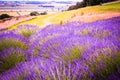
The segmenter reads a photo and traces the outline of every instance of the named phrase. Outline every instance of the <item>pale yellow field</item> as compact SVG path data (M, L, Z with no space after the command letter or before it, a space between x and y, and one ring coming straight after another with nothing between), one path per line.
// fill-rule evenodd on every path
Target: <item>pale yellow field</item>
M61 20L63 24L64 23L71 21L72 21L73 18L78 17L79 17L80 21L85 22L89 22L93 21L98 20L101 18L102 19L103 17L103 19L109 16L109 19L111 17L120 16L120 2L112 4L107 4L102 6L98 5L99 6L94 6L90 7L92 6L88 7L79 9L65 12L61 13L58 14L58 15L51 19L51 22L55 23L53 24L57 24L61 23ZM99 15L103 15L104 14L104 16L102 16L100 17ZM93 18L94 15L95 18ZM76 21L78 21L77 18ZM108 15L111 14L113 15ZM105 15L106 14L106 17ZM98 15L98 18L97 16ZM90 17L92 18L89 18Z
M21 22L10 27L9 29L13 29L17 27L18 25L29 24L39 26L41 26L41 28L46 26L48 24L45 23L47 18L51 16L51 14L47 15L39 16L33 19L22 22ZM52 15L53 15L53 14L52 13ZM48 21L47 20L47 22L48 22Z

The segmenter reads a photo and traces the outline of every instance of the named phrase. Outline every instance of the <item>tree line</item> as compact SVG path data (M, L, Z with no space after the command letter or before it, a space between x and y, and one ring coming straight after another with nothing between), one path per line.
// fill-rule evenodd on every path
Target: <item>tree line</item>
M101 5L103 3L105 3L113 1L118 1L116 0L84 0L81 2L77 2L76 5L73 5L68 8L68 10L71 10L80 8L88 6Z

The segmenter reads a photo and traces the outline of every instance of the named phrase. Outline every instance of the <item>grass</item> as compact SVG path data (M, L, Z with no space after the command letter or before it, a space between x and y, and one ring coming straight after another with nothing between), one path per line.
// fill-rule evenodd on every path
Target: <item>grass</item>
M51 19L51 23L52 22L55 24L59 24L61 20L62 21L65 22L65 23L69 21L69 20L75 16L80 16L78 15L82 16L88 14L99 14L109 12L119 12L120 10L120 3L111 3L113 4L108 4L101 6L100 5L94 6L90 6L83 8L75 10L63 12L64 13L60 13L56 16L53 16L55 17Z
M42 21L51 15L43 15L38 17L37 17L29 20L18 23L12 26L7 30L11 30L16 28L16 27L20 25L29 24L39 26L41 26L45 23Z
M27 45L20 41L15 40L11 39L2 39L4 40L0 40L0 52L4 50L5 49L9 49L10 47L14 47L14 48L18 47L24 49L25 50L29 47Z
M21 30L23 29L19 30L18 29L18 34L20 34L26 38L30 37L31 35L35 34L35 31L33 30L27 29L23 30L25 29Z
M17 64L21 62L25 61L26 58L25 54L20 51L18 51L16 50L16 51L15 50L12 50L11 52L8 51L8 53L6 52L6 54L4 54L4 56L0 56L0 64L1 66L0 66L0 75L3 72L10 69L10 68L14 67ZM8 54L9 53L9 54Z
M29 37L33 34L35 34L33 32L29 31L22 31L22 35L25 37Z

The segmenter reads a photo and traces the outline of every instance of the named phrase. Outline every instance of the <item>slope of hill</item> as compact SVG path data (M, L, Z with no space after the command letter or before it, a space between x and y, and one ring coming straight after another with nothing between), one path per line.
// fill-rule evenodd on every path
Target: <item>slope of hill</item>
M99 6L101 5L94 6L90 6L88 7L75 10L62 12L60 13L51 14L37 17L37 18L30 20L22 22L21 22L10 27L10 29L12 29L19 25L26 24L31 24L39 26L42 28L46 26L46 25L53 24L62 24L73 21L89 22L96 21L96 20L105 19L113 17L120 16L120 2L116 2L118 3L105 4L107 5Z

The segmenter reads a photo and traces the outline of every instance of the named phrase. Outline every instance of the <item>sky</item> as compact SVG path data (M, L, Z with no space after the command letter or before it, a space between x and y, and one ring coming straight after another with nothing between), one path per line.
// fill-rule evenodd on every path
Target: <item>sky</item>
M79 1L79 2L83 0L0 0L1 1L75 1L75 2Z

